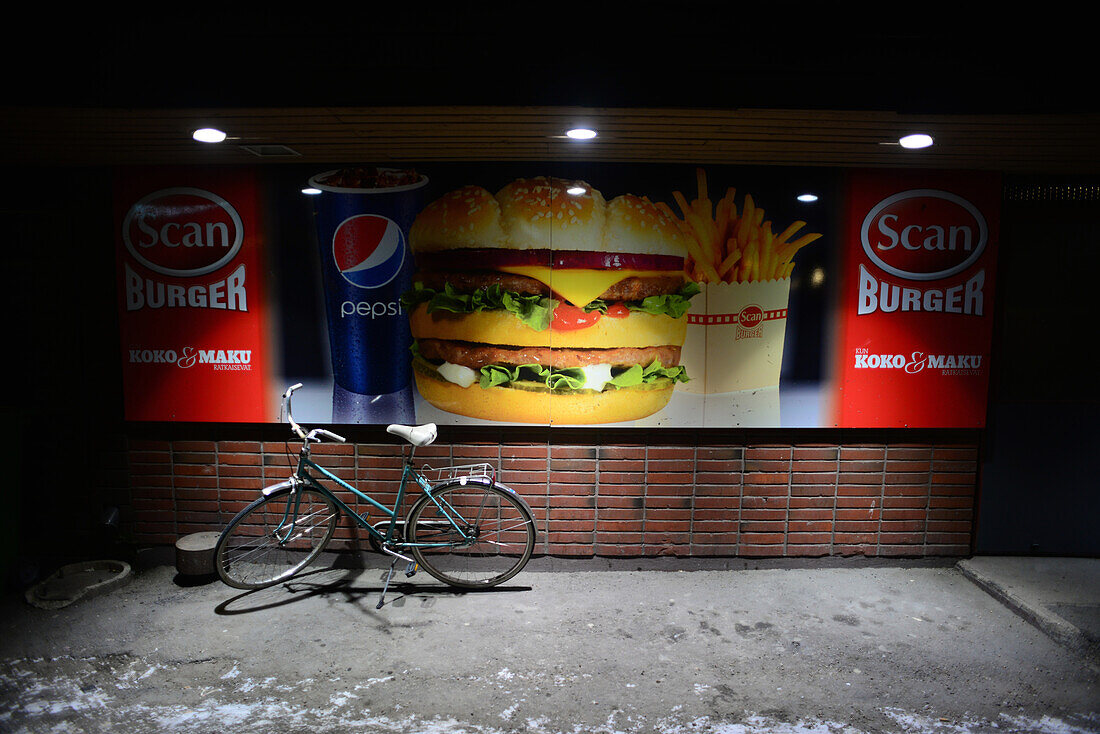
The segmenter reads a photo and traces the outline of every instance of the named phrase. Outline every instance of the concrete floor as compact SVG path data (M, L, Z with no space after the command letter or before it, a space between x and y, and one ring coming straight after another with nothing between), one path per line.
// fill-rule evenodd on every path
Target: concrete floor
M378 569L326 570L271 589L242 594L217 582L188 586L167 565L147 569L121 589L50 612L7 597L0 631L0 731L59 732L430 732L434 734L517 732L685 733L816 732L1100 732L1100 664L1093 649L1062 645L1014 609L993 597L952 564L926 563L813 565L683 571L592 569L593 565L554 563L555 571L526 570L502 590L461 594L421 577L390 592L385 608L375 610L382 581Z

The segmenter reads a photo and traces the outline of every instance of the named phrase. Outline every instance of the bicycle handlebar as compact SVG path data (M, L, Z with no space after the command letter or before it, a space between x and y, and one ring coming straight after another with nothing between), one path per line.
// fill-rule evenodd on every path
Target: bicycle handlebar
M293 420L291 409L291 398L294 391L304 386L303 383L298 383L289 387L283 396L281 409L281 413L285 413L287 419L293 432L301 439L306 442L315 441L319 441L323 438L327 438L342 443L346 442L345 438L328 430L319 428L311 430L308 434Z
M303 386L301 382L289 387L283 395L281 409L281 416L285 414L293 432L305 441L306 435L299 425L294 421L291 411L291 397L293 392Z

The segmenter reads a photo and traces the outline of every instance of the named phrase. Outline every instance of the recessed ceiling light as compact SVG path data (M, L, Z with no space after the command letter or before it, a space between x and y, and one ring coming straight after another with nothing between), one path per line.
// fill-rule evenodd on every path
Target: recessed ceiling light
M307 195L318 195L322 193L320 189L309 187L301 189L301 193Z
M819 197L815 194L809 193L805 193L797 196L797 200L804 203L812 203L818 201Z
M589 128L574 128L566 131L566 136L574 140L589 140L595 138L597 135L597 131Z
M193 139L200 142L209 143L219 143L224 141L227 137L226 133L215 128L201 128L194 131L192 135Z
M578 185L574 185L566 189L566 193L574 196L578 196L584 194L587 189L583 186Z
M902 147L910 149L916 149L928 147L933 145L933 139L930 135L919 133L904 136L900 138L898 142Z

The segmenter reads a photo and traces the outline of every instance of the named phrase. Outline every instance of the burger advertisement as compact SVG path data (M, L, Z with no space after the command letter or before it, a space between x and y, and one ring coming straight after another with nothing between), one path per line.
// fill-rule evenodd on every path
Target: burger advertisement
M475 164L411 163L400 165L340 165L221 173L213 184L207 171L174 171L170 183L162 175L130 170L117 188L119 307L129 420L186 420L174 406L204 404L201 421L277 422L277 396L290 384L303 383L295 398L295 419L338 424L406 423L697 428L781 427L981 426L987 390L1000 181L986 175L640 164ZM195 334L193 307L142 309L140 329L131 306L156 233L167 246L157 263L199 252L206 232L202 257L217 268L211 298L233 292L236 308L201 308L204 330ZM201 191L228 212L239 198L253 215L232 225L241 235L233 256L222 250L221 225L202 224L192 235L160 213L154 235L135 225L136 213L167 191ZM249 345L247 368L184 372L177 346L174 363L139 360L189 339L192 353L216 360L217 348L202 337ZM271 396L264 408L202 398L221 379L221 393ZM186 295L190 277L212 279L196 267L173 273ZM247 257L247 283L234 281L233 261Z

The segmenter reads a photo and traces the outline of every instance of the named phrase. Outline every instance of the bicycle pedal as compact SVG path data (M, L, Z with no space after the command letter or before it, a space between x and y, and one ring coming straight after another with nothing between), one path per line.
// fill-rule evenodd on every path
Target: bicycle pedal
M418 564L414 562L409 564L406 568L405 575L410 578L416 574L418 570Z

